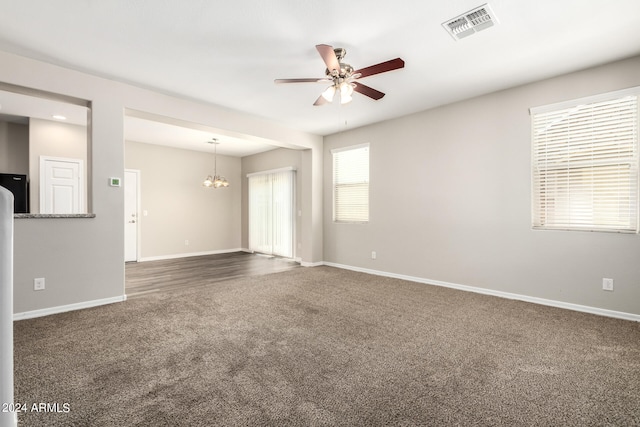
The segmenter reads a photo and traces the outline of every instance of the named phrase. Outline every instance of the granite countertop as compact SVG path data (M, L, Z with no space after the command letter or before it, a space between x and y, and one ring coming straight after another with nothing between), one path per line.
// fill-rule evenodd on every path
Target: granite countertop
M95 218L96 214L92 213L76 214L43 214L21 213L17 213L13 215L15 219L24 218Z

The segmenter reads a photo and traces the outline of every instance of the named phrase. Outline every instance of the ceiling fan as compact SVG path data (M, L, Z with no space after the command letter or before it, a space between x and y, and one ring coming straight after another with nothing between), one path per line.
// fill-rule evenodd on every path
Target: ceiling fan
M353 92L358 92L375 100L381 99L386 94L363 84L356 80L362 78L398 69L403 68L405 64L401 58L397 58L357 70L354 70L352 66L342 62L346 54L346 50L342 48L334 48L328 45L321 44L315 46L327 66L325 73L326 77L320 78L310 78L276 79L274 83L304 83L308 82L325 83L331 84L318 98L313 105L317 106L332 102L336 92L340 93L341 105L351 101Z

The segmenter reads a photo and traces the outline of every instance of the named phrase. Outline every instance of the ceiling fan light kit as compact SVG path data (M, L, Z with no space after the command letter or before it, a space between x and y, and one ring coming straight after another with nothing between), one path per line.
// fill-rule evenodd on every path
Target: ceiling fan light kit
M331 86L330 86L322 93L322 97L327 101L330 102L332 102L334 96L336 91L336 87L333 85Z
M276 79L274 83L305 83L309 82L320 83L332 83L318 98L313 105L318 106L333 102L336 92L340 92L340 104L346 104L352 100L352 95L354 91L362 94L372 99L377 100L381 99L385 94L356 81L357 79L398 69L404 67L404 61L398 58L356 70L349 64L342 62L346 54L345 48L334 48L328 45L321 44L315 46L326 65L325 78L310 78Z
M341 104L344 104L349 102L352 100L352 96L354 89L355 84L351 83L347 83L343 82L342 84L341 82L340 88Z

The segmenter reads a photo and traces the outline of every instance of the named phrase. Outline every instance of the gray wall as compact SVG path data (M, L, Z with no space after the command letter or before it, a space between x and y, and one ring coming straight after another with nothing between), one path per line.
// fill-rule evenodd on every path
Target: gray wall
M640 85L640 56L630 59L441 107L401 118L325 137L324 159L324 260L333 263L461 285L465 285L640 315L640 235L593 232L537 231L531 230L530 121L528 108ZM370 222L366 224L337 224L332 222L332 198L331 149L368 142L370 147ZM615 292L601 291L603 277L615 279ZM371 260L371 251L377 251L377 260Z
M304 151L280 148L273 150L242 158L242 203L244 207L242 210L242 248L248 249L248 183L247 174L265 171L287 167L294 167L296 170L296 174L295 221L295 226L296 242L294 245L294 257L300 257L299 251L302 247L302 222L299 220L298 213L302 211L303 201L302 192L304 175L302 157Z
M35 219L15 218L14 269L14 310L16 314L33 311L38 315L64 307L78 308L82 306L119 300L124 297L124 188L108 186L108 177L124 177L124 113L126 109L144 112L226 130L235 134L271 141L276 145L312 148L314 153L321 153L322 137L290 129L261 119L214 106L178 98L33 60L0 51L0 82L48 91L91 101L91 166L90 193L92 197L91 209L96 218L69 219L51 218ZM309 190L310 219L303 218L303 230L309 246L302 251L310 262L321 261L321 229L317 223L321 215L322 196L320 192L313 194ZM322 170L317 167L321 162L316 155L311 163L316 168L308 170L309 180L303 184L310 189L321 184ZM46 291L33 291L33 278L46 278Z
M0 121L0 173L22 174L29 175L29 126L24 124Z
M530 139L528 107L640 85L640 57L627 60L454 104L325 138L324 150L321 138L221 108L165 95L1 52L0 81L86 99L92 102L91 148L93 219L15 219L14 309L16 313L122 297L124 293L124 196L121 188L107 186L108 177L124 175L123 113L127 108L201 124L309 149L301 151L301 237L303 262L325 261L365 268L640 314L640 241L638 235L604 233L531 231L530 224ZM330 149L365 142L371 143L371 222L366 225L332 224ZM601 291L601 277L615 278L615 292L609 293ZM47 278L47 290L39 292L32 291L35 277ZM378 260L369 259L372 249L378 252Z
M209 153L127 141L125 145L125 168L140 170L140 211L146 210L148 215L139 217L140 232L141 259L210 252L236 250L241 249L241 195L242 187L240 170L241 158L218 155L217 164L218 173L226 177L230 183L229 187L220 189L206 188L201 185L206 176L213 173L214 155ZM187 246L185 240L190 241Z

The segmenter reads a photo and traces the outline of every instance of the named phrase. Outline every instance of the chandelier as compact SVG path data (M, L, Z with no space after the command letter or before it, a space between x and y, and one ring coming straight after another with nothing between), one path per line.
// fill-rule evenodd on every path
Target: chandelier
M207 188L214 187L212 188L228 187L229 183L224 176L217 175L217 146L219 143L216 138L212 138L212 140L206 142L214 145L214 175L208 175L204 181L202 185Z

